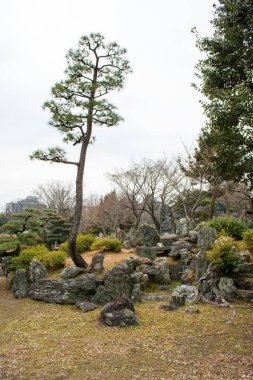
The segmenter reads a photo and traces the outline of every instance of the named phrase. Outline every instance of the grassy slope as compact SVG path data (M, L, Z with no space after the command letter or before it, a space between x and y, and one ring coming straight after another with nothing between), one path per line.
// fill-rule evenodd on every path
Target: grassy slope
M174 312L165 312L159 309L160 303L145 303L135 306L140 323L139 327L123 328L111 328L100 325L98 321L99 310L84 314L73 306L52 305L27 299L23 300L15 300L11 294L5 291L1 279L0 288L0 380L18 379L23 380L43 379L47 380L56 379L82 380L97 379L141 379L145 380L172 379L253 379L253 311L244 303L233 305L243 307L223 309L199 304L201 313L197 315L186 314L183 308ZM111 255L107 255L106 266L110 267L115 261ZM125 254L121 254L121 260Z

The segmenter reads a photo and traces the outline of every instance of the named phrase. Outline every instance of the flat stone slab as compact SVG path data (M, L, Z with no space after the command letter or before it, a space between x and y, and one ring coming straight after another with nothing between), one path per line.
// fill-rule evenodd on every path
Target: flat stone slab
M59 275L64 279L69 279L74 278L78 276L87 272L85 268L77 267L68 267L70 268L65 268L61 274Z
M159 301L168 301L169 299L169 295L153 294L143 294L142 297L142 301L152 301L150 302Z
M30 289L29 296L34 299L44 301L49 303L68 304L74 304L79 301L89 301L90 299L95 293L98 287L98 286L102 284L102 280L98 278L93 274L85 274L74 279L60 280L52 279L54 280L39 280L32 284Z
M246 300L252 300L253 302L253 291L252 289L248 290L244 289L238 289L237 288L236 293L238 297L243 299Z

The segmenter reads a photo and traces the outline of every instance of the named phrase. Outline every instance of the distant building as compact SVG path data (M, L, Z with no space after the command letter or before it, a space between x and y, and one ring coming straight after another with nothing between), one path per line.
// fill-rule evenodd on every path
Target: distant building
M23 212L26 208L33 208L40 209L45 208L45 205L41 204L36 196L28 196L28 197L22 200L14 202L7 203L6 206L6 214L11 214Z

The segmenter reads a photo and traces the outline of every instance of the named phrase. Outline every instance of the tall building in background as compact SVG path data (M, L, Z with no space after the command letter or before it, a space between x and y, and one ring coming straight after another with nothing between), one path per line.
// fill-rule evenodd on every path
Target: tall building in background
M14 202L10 202L6 204L6 214L11 214L23 212L26 208L35 208L40 209L45 208L45 205L41 204L36 196L29 196L24 199L19 201Z

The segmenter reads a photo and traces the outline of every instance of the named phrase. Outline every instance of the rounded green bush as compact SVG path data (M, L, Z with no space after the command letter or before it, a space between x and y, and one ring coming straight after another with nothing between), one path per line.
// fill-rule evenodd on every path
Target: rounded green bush
M208 226L216 229L218 233L222 231L224 231L226 235L230 236L236 239L242 239L242 235L245 230L246 230L246 226L242 221L237 218L230 216L226 216L222 217L216 217L211 220L207 223Z
M91 246L91 249L95 250L100 249L104 251L120 252L122 248L122 243L119 239L115 238L99 238L94 241Z
M56 269L64 266L66 257L67 257L66 253L62 251L50 251L43 245L38 245L36 246L27 248L22 251L18 256L11 259L11 270L15 271L19 269L24 269L28 270L30 264L33 259L36 259L40 261L49 269Z
M240 257L238 248L236 247L235 240L232 238L227 236L223 236L216 240L212 249L207 252L208 257L213 264L224 274L227 275L231 273L235 269L239 263Z
M253 248L253 229L249 229L244 232L243 233L243 240L246 244L249 249Z
M80 234L77 235L76 243L76 247L78 252L81 253L90 249L92 244L95 240L95 238L93 235L89 234L86 235ZM63 242L65 243L60 244L59 248L63 251L67 253L68 253L68 241Z

